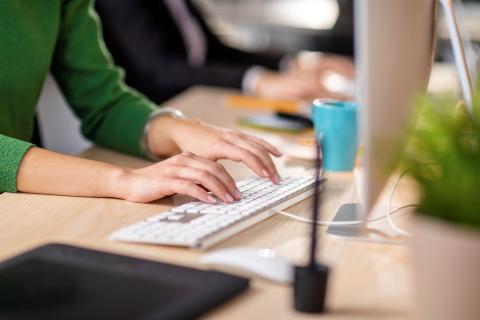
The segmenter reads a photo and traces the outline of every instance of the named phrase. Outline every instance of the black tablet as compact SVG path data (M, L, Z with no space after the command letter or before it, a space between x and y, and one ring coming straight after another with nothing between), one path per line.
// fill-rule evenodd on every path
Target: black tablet
M225 302L248 288L249 280L217 272L200 270L134 258L61 244L48 244L0 263L0 319L192 319Z

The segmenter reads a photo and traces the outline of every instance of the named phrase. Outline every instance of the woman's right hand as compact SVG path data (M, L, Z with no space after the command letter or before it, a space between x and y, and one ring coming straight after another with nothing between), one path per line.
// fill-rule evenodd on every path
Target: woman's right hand
M121 183L124 187L119 189L121 190L120 198L135 202L147 203L174 194L181 194L190 196L206 203L212 204L217 201L214 195L223 202L229 203L240 199L241 195L234 181L221 164L208 160L199 157L190 152L184 152L168 159L140 169L128 169L120 178Z

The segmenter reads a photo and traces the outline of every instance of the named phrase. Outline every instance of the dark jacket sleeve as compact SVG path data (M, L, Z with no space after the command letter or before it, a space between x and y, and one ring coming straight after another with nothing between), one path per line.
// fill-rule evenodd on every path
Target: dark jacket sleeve
M199 67L193 67L188 64L181 37L167 10L162 1L138 0L96 0L96 8L102 20L105 39L116 63L123 67L126 72L126 82L145 94L156 103L160 103L193 85L207 85L240 88L245 71L253 65L257 64L272 68L278 65L279 59L244 52L225 46L215 37L202 20L199 20L207 38L208 52L206 64ZM193 14L201 19L197 11Z

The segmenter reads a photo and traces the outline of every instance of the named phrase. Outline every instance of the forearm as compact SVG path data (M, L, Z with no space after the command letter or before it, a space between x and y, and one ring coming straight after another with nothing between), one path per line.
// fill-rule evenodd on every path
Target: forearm
M17 189L21 192L61 195L92 197L111 197L122 198L126 177L128 170L105 163L60 154L39 148L30 148L23 158L18 171L17 180Z
M21 162L17 177L17 191L32 193L89 197L110 197L145 203L150 202L174 194L179 193L191 196L208 203L213 203L217 200L207 192L212 191L218 198L226 202L231 202L235 199L240 199L240 194L233 180L224 169L214 162L203 159L191 153L185 153L140 169L127 169L104 163L60 154L33 147L28 150Z

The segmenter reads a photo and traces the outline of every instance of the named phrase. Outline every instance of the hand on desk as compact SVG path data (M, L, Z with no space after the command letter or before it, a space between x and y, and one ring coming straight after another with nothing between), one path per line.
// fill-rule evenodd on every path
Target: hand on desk
M350 100L354 93L354 87L355 69L351 59L343 56L311 52L305 52L299 54L290 67L289 74L310 78L316 87L316 96L313 98L327 98L339 100Z
M291 61L288 71L282 73L266 71L261 72L255 88L255 93L260 96L267 98L294 100L312 100L316 98L327 98L344 100L351 98L352 91L351 84L353 84L355 70L351 59L336 55L330 55L308 52L299 55Z
M184 150L211 161L216 161L222 159L226 159L244 163L255 172L258 176L272 180L276 184L280 179L278 173L272 160L271 155L278 157L282 155L280 151L265 141L256 137L233 130L226 129L210 125L198 120L192 120L176 119L168 117L164 117L157 120L152 123L152 129L149 133L149 145L150 149L153 153L161 156L174 154ZM165 141L171 141L166 144Z
M297 55L290 64L289 71L293 73L301 73L321 75L324 71L329 71L337 73L349 79L353 79L355 75L355 69L352 61L353 60L347 57L338 55L313 52L302 52Z
M265 98L273 99L296 100L307 100L314 96L316 92L316 86L312 78L301 75L296 75L287 73L283 73L267 71L262 71L255 88L256 95Z
M154 201L160 198L175 194L182 194L190 196L206 203L215 203L216 199L208 194L207 190L210 191L225 203L229 203L235 200L240 200L241 195L234 182L223 166L215 162L204 159L189 152L184 152L168 159L147 167L139 169L130 170L126 172L124 181L125 191L121 197L127 200L144 203Z
M224 167L215 161L222 159L227 159L244 163L260 176L277 182L279 177L270 155L281 156L281 152L261 139L235 131L211 126L197 120L187 120L168 117L160 117L152 122L148 140L151 150L159 156L164 156L181 153L161 162L139 169L124 168L105 163L73 157L34 147L28 151L22 160L17 177L17 189L22 192L89 197L114 197L136 202L150 202L176 193L188 195L207 203L212 203L216 200L207 192L210 191L221 200L228 203L240 199L241 196L233 180Z
M258 176L269 179L276 184L281 180L270 155L281 156L281 152L271 145L256 137L233 130L225 129L210 125L198 120L177 119L169 117L162 117L153 121L149 133L148 141L150 150L160 157L174 154L171 158L150 166L140 169L127 171L124 176L124 192L119 197L136 202L149 202L176 193L188 195L207 203L212 203L216 201L206 191L210 191L223 201L228 203L240 199L241 196L233 180L222 165L215 161L222 159L226 159L244 163L254 171Z

